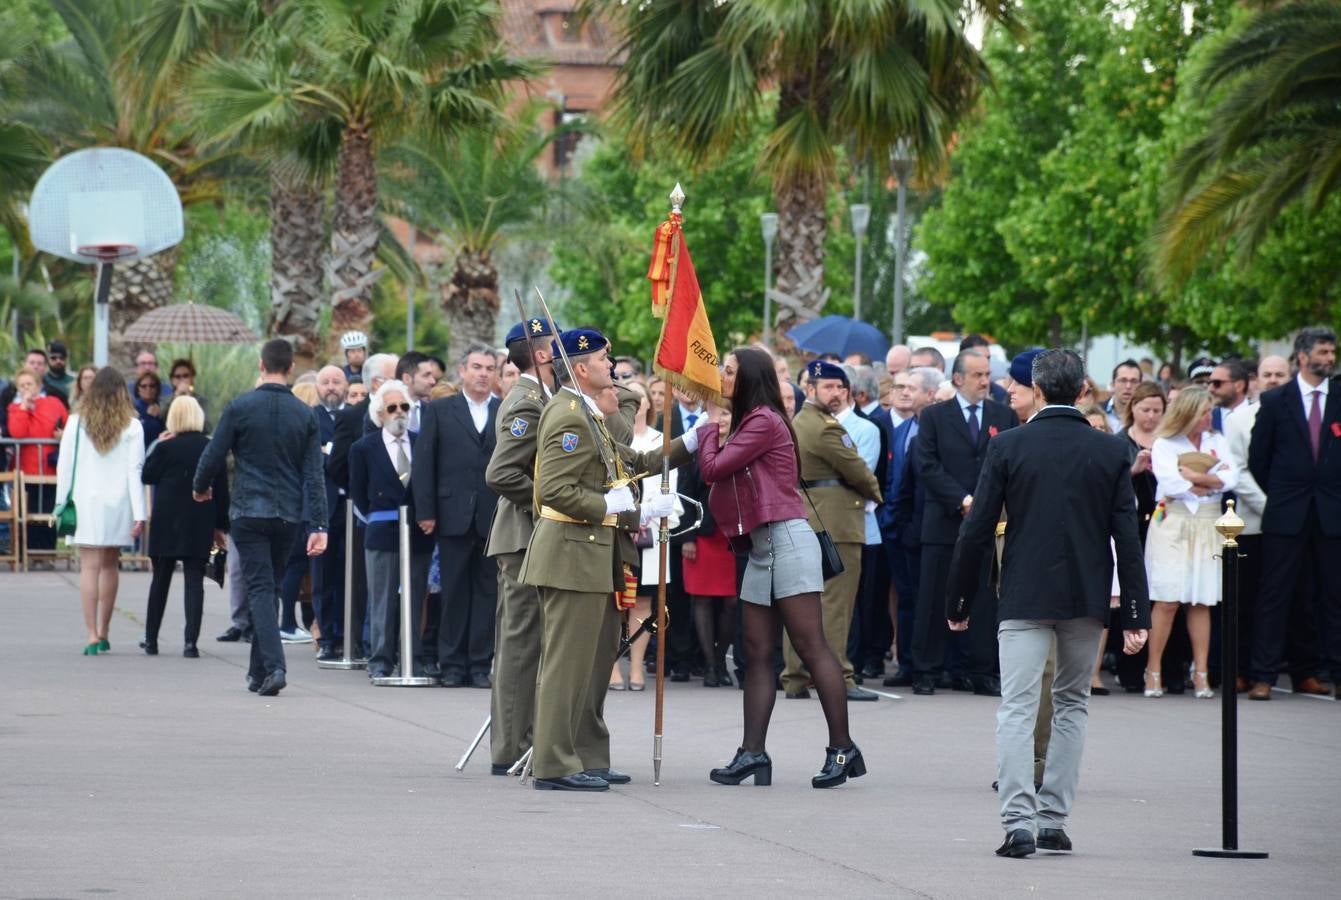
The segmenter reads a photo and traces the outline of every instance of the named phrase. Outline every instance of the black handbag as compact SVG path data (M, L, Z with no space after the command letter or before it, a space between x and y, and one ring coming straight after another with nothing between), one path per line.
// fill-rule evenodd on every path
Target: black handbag
M803 480L800 484L820 526L820 530L815 533L820 547L823 580L827 582L845 571L844 565L835 543L825 527L812 499L809 494Z
M224 587L227 564L227 552L225 548L212 548L206 567L206 577L218 584L220 588Z

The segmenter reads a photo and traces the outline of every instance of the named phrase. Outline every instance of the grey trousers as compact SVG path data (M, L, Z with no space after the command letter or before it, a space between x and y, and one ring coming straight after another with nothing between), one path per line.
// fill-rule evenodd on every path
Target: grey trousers
M1003 830L1064 827L1074 801L1085 737L1091 674L1103 623L1097 619L1081 618L1060 620L1005 620L998 627L1002 696L997 718L998 776ZM1038 714L1043 673L1056 635L1056 668L1052 688L1053 715L1041 790L1036 794L1033 786L1034 766L1034 731Z
M400 612L401 606L399 552L365 549L368 590L370 642L368 664L369 671L393 670L397 662L400 646ZM412 648L411 660L400 674L407 676L414 674L413 661L420 657L422 638L420 625L432 553L428 551L411 554L411 611L410 616Z
M230 594L230 617L232 625L243 632L251 628L251 618L248 606L246 586L242 573L241 559L231 533L227 537L226 581Z

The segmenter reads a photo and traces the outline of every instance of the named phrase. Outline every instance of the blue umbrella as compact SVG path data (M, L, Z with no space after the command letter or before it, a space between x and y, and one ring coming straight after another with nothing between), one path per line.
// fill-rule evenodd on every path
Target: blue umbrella
M863 353L873 360L882 360L890 347L889 342L881 331L868 323L837 315L829 315L797 326L786 333L799 349L816 354L833 353L842 358L854 353Z

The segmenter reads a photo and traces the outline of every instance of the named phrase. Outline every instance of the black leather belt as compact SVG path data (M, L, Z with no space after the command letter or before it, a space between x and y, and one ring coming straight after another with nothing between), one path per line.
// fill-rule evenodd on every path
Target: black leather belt
M840 479L817 479L819 480L803 481L804 487L809 488L842 487L846 487L846 482Z

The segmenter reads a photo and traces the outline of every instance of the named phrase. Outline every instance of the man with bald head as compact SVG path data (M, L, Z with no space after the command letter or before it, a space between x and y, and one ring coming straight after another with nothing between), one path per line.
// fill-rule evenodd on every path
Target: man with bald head
M1254 392L1253 399L1258 395L1286 383L1290 377L1290 368L1289 363L1284 357L1272 355L1262 358L1258 364L1257 375L1253 388Z
M886 353L885 364L886 370L891 377L910 368L911 353L908 347L902 344L896 344Z
M330 521L327 553L311 560L312 595L314 608L321 629L320 648L321 657L338 659L337 638L342 632L344 555L345 551L344 507L345 493L330 475L331 452L333 448L337 416L344 406L344 399L348 384L342 367L327 364L317 372L315 381L319 401L315 409L323 458L323 468L326 498Z

